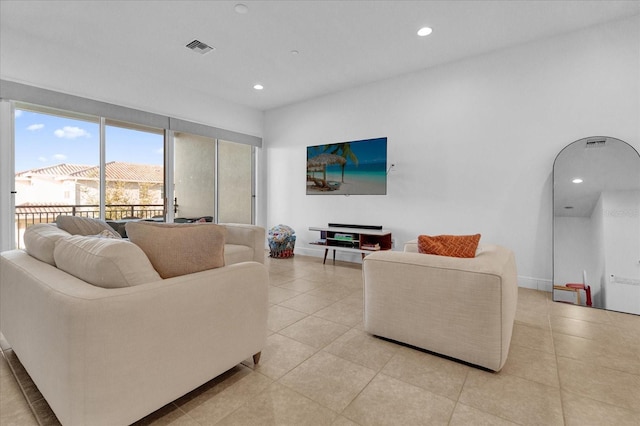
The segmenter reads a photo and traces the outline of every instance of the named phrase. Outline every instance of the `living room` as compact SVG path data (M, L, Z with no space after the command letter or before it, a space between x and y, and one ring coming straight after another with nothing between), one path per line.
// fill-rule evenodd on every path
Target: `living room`
M508 40L490 50L481 51L375 80L365 80L270 108L234 102L193 90L178 89L167 84L162 96L152 94L159 88L142 86L138 92L119 80L132 79L137 70L121 63L118 78L110 76L115 71L92 54L85 70L95 76L84 80L69 76L63 65L70 55L67 45L57 47L55 37L45 40L35 33L16 31L20 23L11 23L12 32L3 33L0 79L175 117L261 138L263 145L257 157L256 223L267 229L280 223L290 225L297 233L296 255L321 262L322 250L307 244L318 237L309 227L325 225L330 222L382 225L393 232L394 250L402 250L403 244L422 234L482 234L481 242L500 244L515 251L519 287L550 293L553 287L553 167L556 156L567 145L584 137L607 136L618 138L640 151L640 10L637 2L555 2L578 8L593 3L614 14L607 18L593 18L577 23L567 18L567 27L513 44ZM388 162L394 164L387 174L387 195L307 195L304 190L305 154L308 146L380 137L388 139ZM7 155L11 138L4 129L1 138L0 206L3 249L7 249L7 234L13 214L5 196L14 177ZM361 263L359 254L337 254L348 269ZM289 43L283 65L295 60L288 51L299 48L298 57L310 53ZM442 43L438 30L419 43ZM250 17L262 9L260 2L247 2ZM267 95L273 88L265 80L263 93L248 93L247 98ZM155 67L163 62L152 53L144 52ZM513 14L513 22L528 21L526 16ZM3 12L12 8L11 2L2 0Z

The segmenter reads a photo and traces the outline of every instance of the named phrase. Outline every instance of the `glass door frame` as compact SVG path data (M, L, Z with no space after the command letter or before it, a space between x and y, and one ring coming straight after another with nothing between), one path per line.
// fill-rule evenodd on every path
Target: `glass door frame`
M16 110L20 110L62 118L85 120L96 125L99 134L98 145L98 161L96 165L99 169L98 182L98 217L106 221L107 183L106 169L107 147L107 127L112 126L141 131L155 133L162 136L163 152L167 148L167 130L105 117L81 113L19 101L0 99L0 162L1 166L0 175L0 181L3 185L0 189L0 209L2 220L0 220L0 251L16 249L16 193L15 169L16 153ZM165 213L167 207L166 196L167 180L162 183L163 198L162 202ZM162 164L165 171L166 154L164 154Z
M165 168L166 208L167 222L173 222L175 218L175 202L176 198L175 189L175 135L176 131L171 130L167 130L165 150ZM220 181L219 176L221 159L219 149L220 142L241 144L241 143L203 135L195 133L180 131L179 133L194 135L194 136L208 138L215 144L214 148L215 176L213 186L214 193L213 218L213 223L220 223ZM255 224L257 216L256 210L257 172L256 168L257 162L257 150L255 146L250 145L250 180L251 184L250 217L251 224Z
M0 251L13 249L15 244L15 116L16 104L28 106L40 107L54 111L58 110L65 113L65 110L27 101L0 98L0 218ZM165 220L172 223L174 219L173 181L174 177L173 163L175 154L173 139L174 130L168 124L164 129L164 195ZM251 148L251 222L255 225L257 218L257 180L258 172L257 168L259 151L256 146L250 142ZM105 145L104 124L112 118L94 115L100 122L100 159L101 181L104 181ZM105 216L105 208L106 188L101 188L100 201L100 218ZM73 114L84 115L91 115L82 112L66 111ZM224 140L241 144L246 142L238 142L224 138ZM214 220L218 219L216 202L216 216ZM241 135L251 139L252 137ZM214 138L217 144L218 138Z
M256 178L257 150L255 146L250 146L251 150L250 152L251 160L250 164L251 172L250 180L251 182L251 198L250 202L251 216L251 224L256 224L256 196L257 180ZM219 182L220 180L218 175L215 181L216 199L214 209L214 222L218 224L220 215L219 214L220 199ZM238 143L236 142L219 139L215 139L216 146L215 150L216 164L216 173L219 173L220 165L219 142L223 141L227 143Z
M10 250L14 248L15 237L14 220L15 205L14 138L14 128L15 114L14 101L4 99L0 99L0 206L0 225L0 251Z

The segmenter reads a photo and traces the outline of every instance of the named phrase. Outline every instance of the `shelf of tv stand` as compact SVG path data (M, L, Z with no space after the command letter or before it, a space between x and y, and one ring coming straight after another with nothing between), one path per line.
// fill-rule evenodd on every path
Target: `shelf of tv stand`
M364 259L365 255L378 250L363 248L363 245L372 244L378 244L381 250L388 250L392 249L392 236L391 231L384 229L373 229L349 227L309 227L309 231L315 231L320 232L320 240L308 243L313 246L317 246L325 248L323 264L326 263L326 258L329 250L333 250L333 258L334 264L336 251L360 253ZM336 234L350 235L351 239L336 238Z

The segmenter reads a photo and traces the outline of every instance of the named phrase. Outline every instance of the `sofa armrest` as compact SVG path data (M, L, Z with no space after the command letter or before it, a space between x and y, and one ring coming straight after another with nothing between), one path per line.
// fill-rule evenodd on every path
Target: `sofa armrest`
M225 242L229 244L244 245L252 248L254 252L253 259L255 261L264 264L265 259L266 233L264 228L256 225L229 223L220 223L219 225L226 227L227 233Z

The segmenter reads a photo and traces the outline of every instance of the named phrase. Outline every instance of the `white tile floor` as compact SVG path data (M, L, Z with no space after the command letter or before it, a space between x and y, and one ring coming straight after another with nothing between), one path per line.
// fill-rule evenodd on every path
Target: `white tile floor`
M144 419L138 424L225 425L443 425L640 425L640 317L551 302L549 293L520 289L516 321L508 361L500 373L491 373L421 351L370 336L362 328L362 282L360 265L342 262L322 264L319 258L296 256L290 259L266 259L271 278L270 293L269 337L258 367L247 361ZM5 359L0 357L0 425L38 424ZM45 402L23 373L18 374L42 424L58 424ZM4 344L6 358L16 357Z

